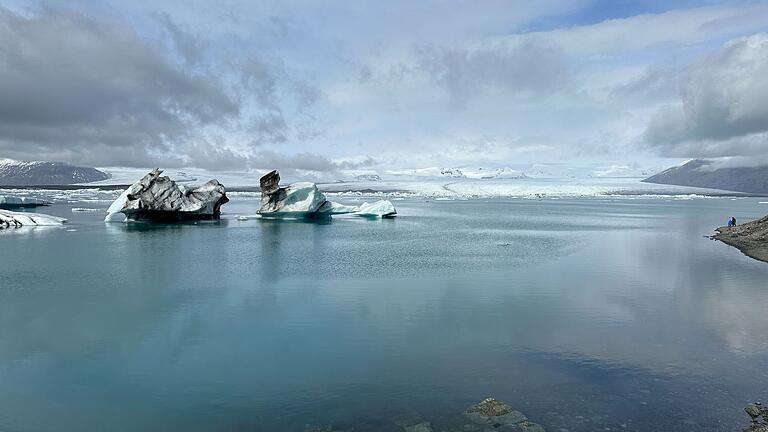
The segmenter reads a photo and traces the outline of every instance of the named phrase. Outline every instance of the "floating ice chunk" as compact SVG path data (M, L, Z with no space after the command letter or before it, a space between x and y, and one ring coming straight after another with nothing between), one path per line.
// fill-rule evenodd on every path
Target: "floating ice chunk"
M36 213L16 212L4 210L0 210L0 229L7 228L16 228L34 226L56 226L61 225L67 221L66 219L54 216Z
M219 217L221 206L229 201L226 195L224 186L214 179L195 189L189 189L182 185L178 185L167 176L160 176L162 170L156 169L146 175L121 194L109 207L105 221L123 221L127 218L132 219L148 219L171 220L196 219L214 219Z
M388 218L395 217L397 213L393 204L388 200L382 200L372 203L364 202L354 214L367 217L377 217Z
M302 182L292 184L287 187L279 187L280 177L278 171L272 171L260 179L261 194L261 207L257 213L263 217L312 217L326 202L326 197L317 187L314 183Z
M0 208L6 209L15 208L31 207L42 206L47 206L51 204L50 202L30 197L17 197L5 195L0 195Z
M242 216L241 214L241 216L237 216L237 220L240 221L247 221L250 219L246 216Z
M275 169L264 176L259 180L262 193L261 200L261 207L258 213L261 217L270 218L304 218L329 217L335 214L352 214L370 217L391 217L396 215L396 210L390 201L379 201L371 204L365 203L360 206L350 206L326 200L325 196L314 183L304 182L292 184L284 188L279 186L280 175Z

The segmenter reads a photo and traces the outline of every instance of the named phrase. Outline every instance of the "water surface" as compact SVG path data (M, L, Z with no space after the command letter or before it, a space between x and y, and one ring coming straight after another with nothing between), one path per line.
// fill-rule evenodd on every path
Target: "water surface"
M252 213L258 206L253 198L240 197L227 204L225 221L175 225L103 224L103 214L69 211L89 203L56 204L44 211L70 218L69 229L41 229L0 234L0 431L163 430L204 431L303 431L306 424L331 424L339 430L403 430L392 422L400 414L418 414L439 430L462 430L461 410L489 395L508 402L550 430L734 431L746 424L743 405L765 395L768 365L768 266L704 237L733 214L741 221L764 215L768 208L756 198L665 199L636 197L545 200L508 199L456 201L396 200L400 217L392 221L340 218L321 223L232 220L233 215Z

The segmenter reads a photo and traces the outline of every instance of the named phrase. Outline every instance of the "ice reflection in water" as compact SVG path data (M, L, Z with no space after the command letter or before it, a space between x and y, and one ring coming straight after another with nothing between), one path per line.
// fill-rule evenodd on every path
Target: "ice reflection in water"
M398 201L399 219L379 221L342 218L322 223L230 220L172 226L145 224L104 226L100 214L72 213L68 206L52 206L50 211L69 218L77 233L55 230L32 236L5 236L0 288L0 430L303 430L306 423L360 430L403 430L393 420L411 412L431 422L435 430L463 427L462 410L488 394L509 402L549 430L738 430L745 422L742 406L763 394L768 363L768 318L765 313L767 264L752 261L733 249L702 237L733 213L740 221L761 215L757 200L484 200L453 202ZM232 214L250 214L252 198L236 198L226 210Z

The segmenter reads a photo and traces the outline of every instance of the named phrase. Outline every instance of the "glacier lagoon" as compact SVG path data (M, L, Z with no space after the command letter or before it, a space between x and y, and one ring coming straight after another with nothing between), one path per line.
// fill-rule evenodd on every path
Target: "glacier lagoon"
M259 199L234 193L221 221L180 224L103 224L103 213L71 209L106 208L105 197L51 192L42 196L55 202L45 212L70 219L65 227L0 233L3 256L0 274L0 431L152 430L221 431L304 431L307 425L332 425L334 430L403 431L395 419L415 413L439 430L463 430L462 410L488 395L507 402L550 431L636 430L641 431L734 431L747 425L743 405L764 396L768 367L767 265L704 237L732 215L742 222L768 213L764 198L594 197L547 199L493 198L445 201L414 197L395 201L400 216L392 221L345 218L316 222L236 219L254 213Z

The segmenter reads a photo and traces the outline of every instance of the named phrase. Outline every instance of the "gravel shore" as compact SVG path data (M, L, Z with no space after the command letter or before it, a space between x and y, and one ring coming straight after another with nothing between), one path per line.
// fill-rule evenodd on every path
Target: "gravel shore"
M721 227L716 229L717 233L711 237L714 239L735 247L748 256L761 261L768 262L768 216L761 219L738 225L734 227Z

